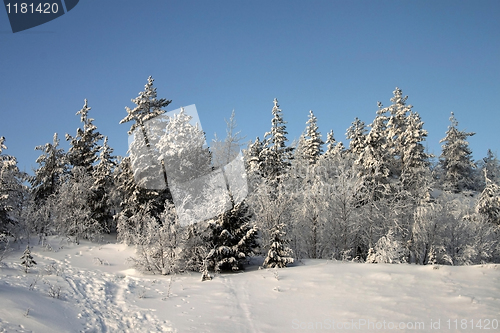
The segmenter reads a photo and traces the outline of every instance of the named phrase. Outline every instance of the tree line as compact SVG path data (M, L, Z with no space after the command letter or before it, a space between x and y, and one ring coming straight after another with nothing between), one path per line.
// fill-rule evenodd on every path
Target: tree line
M191 117L182 111L173 117L161 117L171 101L158 96L150 76L144 90L133 101L135 108L126 108L127 114L120 123L131 123L129 134L143 139L132 141L127 156L114 156L106 136L100 133L93 122L87 100L77 114L82 124L74 136L65 134L70 147L67 152L59 146L60 140L56 132L51 143L35 147L40 153L33 177L18 170L16 158L6 154L5 138L0 138L0 249L5 253L11 242L18 242L36 235L42 245L48 235L60 235L78 243L82 239L97 241L103 233L116 233L119 241L136 246L137 256L131 259L133 265L144 271L165 274L190 270L202 272L202 279L210 279L210 272L242 269L253 256L262 256L264 267L283 267L301 258L319 258L372 263L403 263L460 265L500 261L500 163L491 149L483 160L474 161L466 138L475 134L461 130L452 112L439 157L431 156L424 147L427 134L422 120L399 88L394 90L390 105L385 107L379 102L373 121L368 125L356 117L347 131L348 146L336 140L331 130L324 141L313 111L309 112L304 132L296 142L289 143L283 111L274 99L270 131L246 144L237 130L234 111L227 123L225 139L215 138L210 147L203 145L205 134L196 126L190 124ZM191 178L207 177L232 161L239 153L243 149L245 171L241 176L249 187L243 200L236 200L237 195L230 187L226 207L218 215L193 224L183 225L178 217L186 212L174 204L172 179L188 169ZM213 183L209 179L198 191L213 205L217 205ZM164 178L166 186L151 186L157 177ZM196 200L196 193L189 193L193 205L207 204Z

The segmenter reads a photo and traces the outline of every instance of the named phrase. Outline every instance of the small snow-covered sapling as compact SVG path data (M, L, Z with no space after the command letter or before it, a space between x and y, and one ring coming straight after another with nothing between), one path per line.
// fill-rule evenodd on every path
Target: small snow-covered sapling
M37 264L36 262L31 254L29 246L29 244L20 259L22 260L21 264L24 268L25 273L28 273L29 268L33 267L32 266Z

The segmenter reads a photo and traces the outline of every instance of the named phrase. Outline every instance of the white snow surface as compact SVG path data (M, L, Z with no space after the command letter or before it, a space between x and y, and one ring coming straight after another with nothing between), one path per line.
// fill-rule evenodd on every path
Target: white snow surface
M346 263L326 260L306 260L284 269L257 269L258 265L249 267L245 272L216 275L212 281L200 282L200 274L195 273L170 276L145 275L130 268L126 259L134 255L134 248L114 242L103 244L82 242L79 246L57 238L50 238L51 249L34 244L32 255L38 264L25 275L19 259L26 245L21 245L0 264L0 332L257 332L334 331L381 332L422 332L437 331L437 323L443 332L460 332L473 331L471 323L490 323L490 332L500 331L492 326L500 321L500 265L492 264L460 267ZM467 320L466 328L460 325L463 319Z

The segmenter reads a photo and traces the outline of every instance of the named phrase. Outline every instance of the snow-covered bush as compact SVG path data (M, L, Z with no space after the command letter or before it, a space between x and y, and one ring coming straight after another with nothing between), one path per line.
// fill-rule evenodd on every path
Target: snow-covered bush
M71 174L67 176L56 197L53 208L53 219L57 232L61 235L69 237L73 237L73 241L78 244L81 239L96 240L103 231L103 227L94 216L94 213L88 203L89 199L93 194L92 190L93 180L91 176L84 167L73 167Z
M406 259L408 256L406 247L401 240L397 233L392 229L390 229L385 236L381 237L376 243L374 248L370 248L366 261L368 263L407 263Z
M136 250L137 256L131 259L135 267L142 271L156 274L158 273L164 275L171 274L179 271L179 246L180 242L179 225L173 204L167 203L159 221L153 217L145 213L140 224L136 223L136 225L142 225L141 229L137 231L135 237Z
M482 215L491 223L495 224L500 225L500 186L488 178L488 176L485 169L485 181L486 185L484 189L480 195L476 204L476 212Z

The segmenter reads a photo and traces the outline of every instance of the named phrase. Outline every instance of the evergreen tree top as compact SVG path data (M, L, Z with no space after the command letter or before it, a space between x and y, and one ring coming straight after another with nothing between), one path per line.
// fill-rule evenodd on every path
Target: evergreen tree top
M134 120L136 122L131 127L128 133L131 134L137 126L142 126L147 121L165 112L166 111L161 109L167 106L173 101L162 98L157 100L157 93L156 89L153 85L154 79L149 75L147 84L145 86L145 90L139 93L138 97L131 100L137 106L131 110L129 107L125 107L128 115L119 122L121 124Z
M0 136L0 153L2 153L2 151L7 149L7 146L4 145L5 139L6 138L2 136L1 138Z
M403 98L402 90L398 87L397 86L393 92L393 94L394 96L389 100L395 104L400 105L406 105L406 101L408 98L408 96L404 96ZM412 107L410 106L409 106L410 108Z

